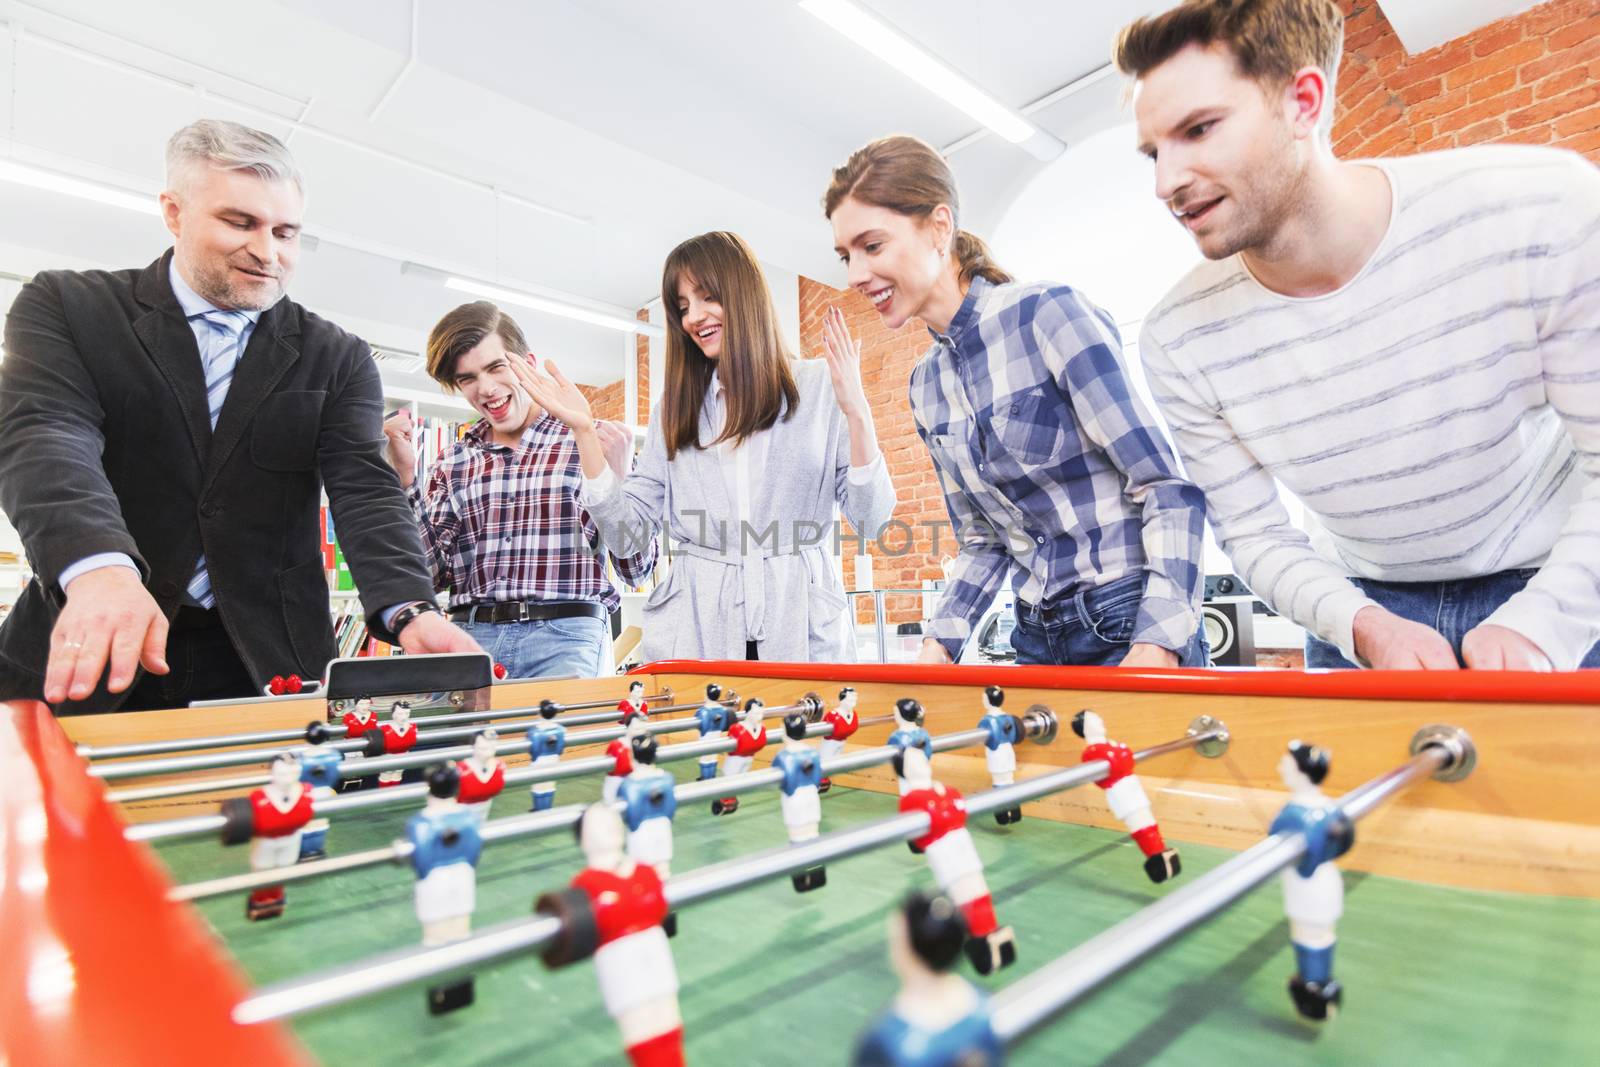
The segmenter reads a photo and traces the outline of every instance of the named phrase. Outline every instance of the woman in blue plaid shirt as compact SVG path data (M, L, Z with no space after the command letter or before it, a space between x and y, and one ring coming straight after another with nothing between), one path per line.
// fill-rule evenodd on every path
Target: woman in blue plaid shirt
M1208 656L1199 622L1204 499L1185 477L1155 420L1138 399L1120 359L1120 339L1110 316L1068 286L1016 282L992 261L982 240L958 228L958 193L950 169L934 149L913 137L893 136L869 143L835 170L824 203L851 286L866 295L891 330L916 317L927 325L935 342L911 372L910 398L919 434L932 455L960 546L958 561L923 644L922 662L951 662L1009 576L1016 596L1017 623L1010 639L1021 663L1119 665L1146 667L1203 666Z

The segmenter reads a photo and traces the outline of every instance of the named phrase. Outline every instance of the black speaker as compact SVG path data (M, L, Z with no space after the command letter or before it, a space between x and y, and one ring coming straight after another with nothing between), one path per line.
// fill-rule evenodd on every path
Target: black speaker
M1254 667L1256 663L1256 652L1253 629L1252 597L1238 597L1204 602L1202 606L1202 622L1210 649L1211 660L1214 665Z

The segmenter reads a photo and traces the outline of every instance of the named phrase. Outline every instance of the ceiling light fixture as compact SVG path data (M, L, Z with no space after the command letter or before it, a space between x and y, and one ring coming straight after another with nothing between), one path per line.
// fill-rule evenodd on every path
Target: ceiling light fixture
M138 194L99 183L69 176L54 171L9 160L0 160L0 180L107 204L148 215L160 217L160 208L155 196Z
M1052 158L1061 151L1061 143L908 38L850 0L801 0L799 6L849 39L1011 143L1018 144L1040 159Z
M438 270L424 264L409 261L402 263L402 273L430 277L439 281L448 289L484 298L498 303L514 305L624 332L659 338L666 334L662 327L618 313L600 310L549 297L488 283Z

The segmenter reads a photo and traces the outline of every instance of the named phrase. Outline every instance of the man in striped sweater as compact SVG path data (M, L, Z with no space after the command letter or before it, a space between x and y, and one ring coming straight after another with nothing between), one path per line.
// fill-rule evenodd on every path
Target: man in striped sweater
M1339 162L1328 145L1343 24L1336 0L1191 0L1162 15L1133 22L1118 39L1115 62L1135 80L1140 149L1154 161L1156 193L1207 257L1150 312L1140 341L1141 357L1191 477L1207 493L1209 518L1241 577L1259 596L1308 630L1307 665L1548 670L1600 666L1600 259L1600 172L1576 154L1543 148L1494 146L1372 161ZM1304 502L1310 535L1291 524L1274 479Z

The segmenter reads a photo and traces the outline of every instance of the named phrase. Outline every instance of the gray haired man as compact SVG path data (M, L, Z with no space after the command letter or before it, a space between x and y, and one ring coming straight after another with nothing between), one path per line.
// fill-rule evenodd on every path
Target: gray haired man
M367 344L284 297L298 258L304 201L303 181L285 145L266 133L224 121L202 120L180 130L167 145L167 188L159 200L175 246L143 270L41 273L22 289L8 314L0 376L0 505L21 536L35 575L0 631L0 699L43 698L64 714L152 708L257 693L272 675L318 676L334 651L318 530L320 497L325 487L374 634L414 652L477 651L475 643L435 612L430 578L407 502L383 454L381 383Z

